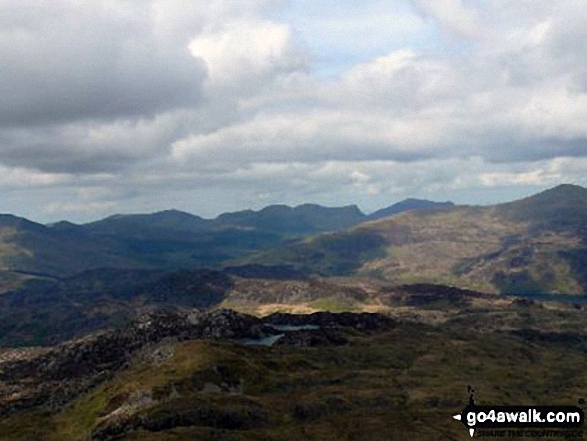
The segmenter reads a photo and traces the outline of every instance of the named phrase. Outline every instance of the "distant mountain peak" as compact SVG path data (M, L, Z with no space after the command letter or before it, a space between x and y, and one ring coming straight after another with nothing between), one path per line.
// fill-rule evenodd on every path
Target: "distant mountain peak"
M218 216L214 221L222 225L248 227L261 231L276 232L284 232L290 234L309 234L318 232L333 231L344 229L364 221L367 217L354 205L339 207L327 207L315 204L304 204L293 207L281 205L269 205L258 211L247 210L231 213L224 213Z
M551 190L562 189L569 189L580 190L584 192L587 192L587 189L579 185L575 184L572 184L566 183L564 184L560 184L552 188Z
M569 184L562 184L525 198L515 201L497 205L498 210L506 217L517 221L526 221L556 229L567 228L572 225L581 229L585 228L585 220L587 217L587 189L577 185Z
M542 206L555 206L559 207L566 206L573 207L578 203L582 205L587 204L587 189L578 185L570 184L562 184L521 199L496 205L499 207L512 207L517 206L529 208L531 206L537 207Z
M11 214L0 214L0 227L12 227L16 228L29 229L42 230L46 228L46 226L29 220L25 218L16 216Z
M47 223L47 227L49 227L53 229L63 230L70 229L80 228L80 225L74 223L69 221L63 220L61 221L56 222L48 224Z
M152 213L150 216L161 218L165 217L166 218L180 218L184 219L188 218L193 219L193 218L200 219L204 219L199 216L190 213L175 209L168 209Z
M394 215L405 211L414 210L443 209L454 207L454 203L449 201L443 202L436 202L428 200L412 198L408 198L390 206L376 211L368 216L370 220L373 220Z
M576 198L576 197L583 198L587 198L587 189L581 186L573 184L561 184L537 194L534 197L538 198L547 195L556 195L557 197Z

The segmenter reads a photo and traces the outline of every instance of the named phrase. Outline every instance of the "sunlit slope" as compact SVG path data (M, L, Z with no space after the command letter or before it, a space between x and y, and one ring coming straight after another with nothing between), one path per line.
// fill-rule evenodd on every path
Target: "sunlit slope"
M585 230L587 223L587 190L581 187L564 185L520 201L489 207L457 207L439 210L409 212L362 224L344 232L316 236L290 246L255 256L252 261L294 265L324 275L361 275L376 276L391 282L400 283L431 282L494 292L523 293L553 292L579 294L587 291L587 244Z

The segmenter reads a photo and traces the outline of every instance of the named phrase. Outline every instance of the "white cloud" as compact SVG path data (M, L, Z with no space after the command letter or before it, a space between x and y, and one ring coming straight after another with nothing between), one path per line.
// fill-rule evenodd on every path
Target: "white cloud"
M290 29L286 25L265 21L237 21L226 24L222 29L204 33L192 40L189 46L192 54L196 57L203 59L206 65L210 87L223 89L230 88L232 94L254 94L276 75L293 71L303 68L305 64L304 56L292 46L292 38Z
M97 212L106 212L116 210L119 205L115 202L81 202L77 203L73 202L55 202L47 204L44 208L44 212L49 215L53 215L62 216L64 213L77 215L81 214L92 215Z

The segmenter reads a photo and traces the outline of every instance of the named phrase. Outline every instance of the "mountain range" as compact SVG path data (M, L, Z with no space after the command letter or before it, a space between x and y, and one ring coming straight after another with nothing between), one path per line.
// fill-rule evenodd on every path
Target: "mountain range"
M0 304L0 441L221 440L439 440L470 439L469 431L449 416L457 414L475 397L489 404L512 403L567 405L576 401L578 387L587 382L587 325L584 319L587 297L561 294L584 294L587 286L587 189L566 184L518 201L483 207L460 206L412 201L366 216L355 207L283 206L223 215L211 221L174 210L147 215L114 216L82 226L66 222L45 226L9 215L0 217L0 247L5 277ZM524 298L501 294L523 294Z
M438 283L488 292L498 292L510 294L549 293L582 294L587 292L587 189L572 185L562 185L524 199L486 207L456 206L433 210L413 210L357 225L347 230L314 236L277 248L246 257L243 262L288 265L324 276L352 276L373 277L393 283Z
M371 216L362 213L356 206L336 207L325 207L313 204L305 204L293 208L283 205L271 205L259 211L249 210L222 214L214 219L207 219L177 210L168 210L150 214L114 215L98 221L80 225L65 221L49 225L44 225L11 215L0 215L0 283L8 287L16 280L29 276L41 276L58 277L70 276L86 270L106 267L163 269L172 270L214 266L251 252L265 249L310 234L343 230L367 220L380 216L379 212ZM385 209L399 211L424 207L431 208L445 205L427 201L408 200Z
M587 292L587 189L574 185L562 185L524 199L491 206L466 206L409 199L366 216L355 206L332 208L309 204L292 207L274 204L259 211L245 211L223 214L212 220L174 210L150 214L116 215L91 223L78 225L67 222L44 225L11 215L0 215L0 280L4 290L12 289L28 279L42 277L57 278L70 277L84 271L106 268L142 269L175 271L180 269L240 267L246 272L255 264L257 269L270 266L318 276L367 276L395 283L439 283L483 291L509 293L540 292L576 294Z

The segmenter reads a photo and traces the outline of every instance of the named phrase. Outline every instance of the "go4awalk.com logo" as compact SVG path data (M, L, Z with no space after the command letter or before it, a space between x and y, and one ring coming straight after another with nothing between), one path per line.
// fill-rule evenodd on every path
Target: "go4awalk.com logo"
M493 406L485 405L481 406L476 404L473 396L474 390L469 386L469 403L460 414L454 415L454 419L463 423L468 430L472 438L478 430L478 436L513 437L519 436L538 437L567 437L582 438L583 434L580 429L584 422L584 412L580 407L574 406Z

